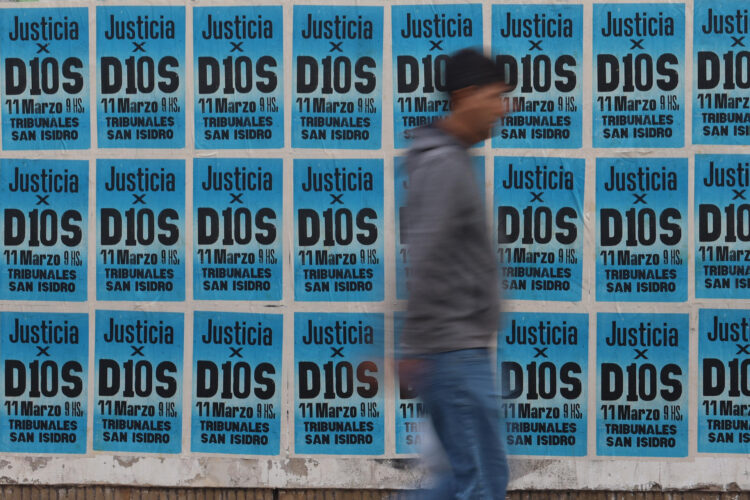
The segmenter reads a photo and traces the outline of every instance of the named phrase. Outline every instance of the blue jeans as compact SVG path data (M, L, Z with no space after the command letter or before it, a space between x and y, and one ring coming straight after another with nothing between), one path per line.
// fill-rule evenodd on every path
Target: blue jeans
M491 357L488 349L468 349L431 355L423 357L424 365L418 391L431 417L435 431L445 451L453 473L443 479L436 489L423 496L432 500L486 500L505 499L508 476L508 467L500 431L501 427L497 392L491 364Z

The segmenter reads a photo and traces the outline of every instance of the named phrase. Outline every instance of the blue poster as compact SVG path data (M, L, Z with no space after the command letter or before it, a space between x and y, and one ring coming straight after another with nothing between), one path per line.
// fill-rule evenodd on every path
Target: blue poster
M295 5L293 20L293 55L292 148L341 149L379 149L381 145L383 20L383 8L372 6L321 6Z
M412 454L420 452L425 433L429 424L429 416L424 405L420 400L414 387L407 383L400 381L397 362L400 358L400 338L405 318L405 312L394 312L394 357L396 365L394 372L396 454Z
M282 6L238 6L226 7L212 6L193 8L195 143L197 149L229 149L280 148L284 147L283 50Z
M695 174L694 179L695 195L695 293L697 298L718 298L741 299L750 298L750 204L746 201L750 195L750 155L695 155Z
M294 251L295 299L303 301L382 301L384 297L383 233L383 161L373 159L351 160L308 160L294 159L294 233L296 237Z
M378 455L384 454L384 319L382 314L366 313L294 313L295 404L294 425L295 454Z
M482 4L432 5L394 5L391 10L392 24L392 42L394 142L396 148L408 148L411 129L431 123L437 118L448 114L450 103L446 88L446 64L450 54L467 47L481 47L483 42Z
M0 315L0 385L2 389L2 404L0 408L0 451L14 453L86 453L88 365L88 314L56 313L28 313L4 312Z
M281 159L242 159L195 159L193 163L193 282L194 298L198 300L282 300L282 261L283 167Z
M743 0L694 0L693 37L693 113L692 120L693 144L750 145L750 74L747 69L750 64L750 53L747 49L750 24L748 17L747 2Z
M105 148L183 148L185 144L185 8L180 6L96 6L97 114L98 147Z
M95 380L93 449L98 451L152 453L181 453L182 423L183 348L184 342L183 313L96 310L95 323Z
M683 302L687 300L687 277L688 235L687 226L688 170L687 159L673 158L667 159L637 158L598 158L596 166L596 205L597 209L596 236L596 297L598 301L655 302Z
M686 457L688 453L689 314L642 314L598 313L597 318L597 416L596 420L597 456L667 457Z
M510 87L510 93L504 100L512 111L501 120L492 144L496 148L580 148L582 143L583 9L582 5L504 5L492 5L492 51Z
M698 404L698 453L730 453L747 454L750 450L750 425L748 421L748 408L750 408L750 387L748 383L748 369L750 362L750 311L734 309L699 309L698 372L699 395Z
M2 159L0 163L0 205L3 214L2 225L3 236L2 255L0 262L0 299L7 300L87 301L88 169L88 161L68 160L28 160Z
M185 172L184 160L97 160L97 300L159 301L180 301L185 299Z
M192 389L191 451L206 453L274 455L279 453L281 415L283 315L195 311L194 316Z
M2 85L2 145L4 150L56 150L89 149L90 143L89 54L89 31L88 8L3 9L0 13L0 31L2 35L0 55L0 81Z
M394 212L396 232L395 237L396 259L396 277L397 299L404 300L408 298L409 265L408 260L408 245L406 239L406 228L402 225L401 220L407 207L409 183L409 177L404 164L405 157L396 157L394 166L395 172L394 178L395 208ZM485 189L485 159L481 156L472 156L471 158L479 193L484 203Z
M515 157L496 157L494 176L494 230L502 296L515 300L539 300L580 301L582 284L582 259L584 234L583 215L585 159Z
M585 456L587 451L588 351L588 314L533 313L508 313L503 319L503 326L498 333L498 383L501 395L501 425L507 451L512 455L576 456Z
M593 41L593 146L615 148L679 148L684 146L684 84L685 22L685 4L654 3L650 4L594 4Z

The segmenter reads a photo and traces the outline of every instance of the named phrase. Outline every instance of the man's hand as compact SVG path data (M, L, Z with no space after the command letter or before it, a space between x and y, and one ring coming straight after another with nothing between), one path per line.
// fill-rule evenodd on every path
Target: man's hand
M405 384L412 387L416 386L423 376L424 364L423 360L412 358L407 358L398 360L398 371L400 383L403 385Z

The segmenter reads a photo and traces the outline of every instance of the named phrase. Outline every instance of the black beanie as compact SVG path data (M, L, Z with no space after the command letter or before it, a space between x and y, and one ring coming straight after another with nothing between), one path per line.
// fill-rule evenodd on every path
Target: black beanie
M449 93L464 88L472 86L481 86L504 81L503 73L498 65L491 59L473 49L462 49L451 56L447 62L446 69L446 86Z

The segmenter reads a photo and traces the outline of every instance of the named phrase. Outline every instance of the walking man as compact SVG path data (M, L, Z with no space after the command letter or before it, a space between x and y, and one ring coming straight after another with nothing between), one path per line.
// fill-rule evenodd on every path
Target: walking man
M410 184L405 220L410 262L408 311L401 342L400 378L416 387L431 417L437 435L448 457L451 472L427 498L438 500L467 500L504 499L508 478L508 467L501 440L497 390L495 386L490 348L497 333L499 317L499 301L496 262L488 234L483 202L475 180L468 148L490 137L495 124L506 112L501 97L506 89L502 73L493 61L476 51L467 49L454 54L447 63L446 83L453 108L447 117L431 125L415 130L414 141L406 161Z

